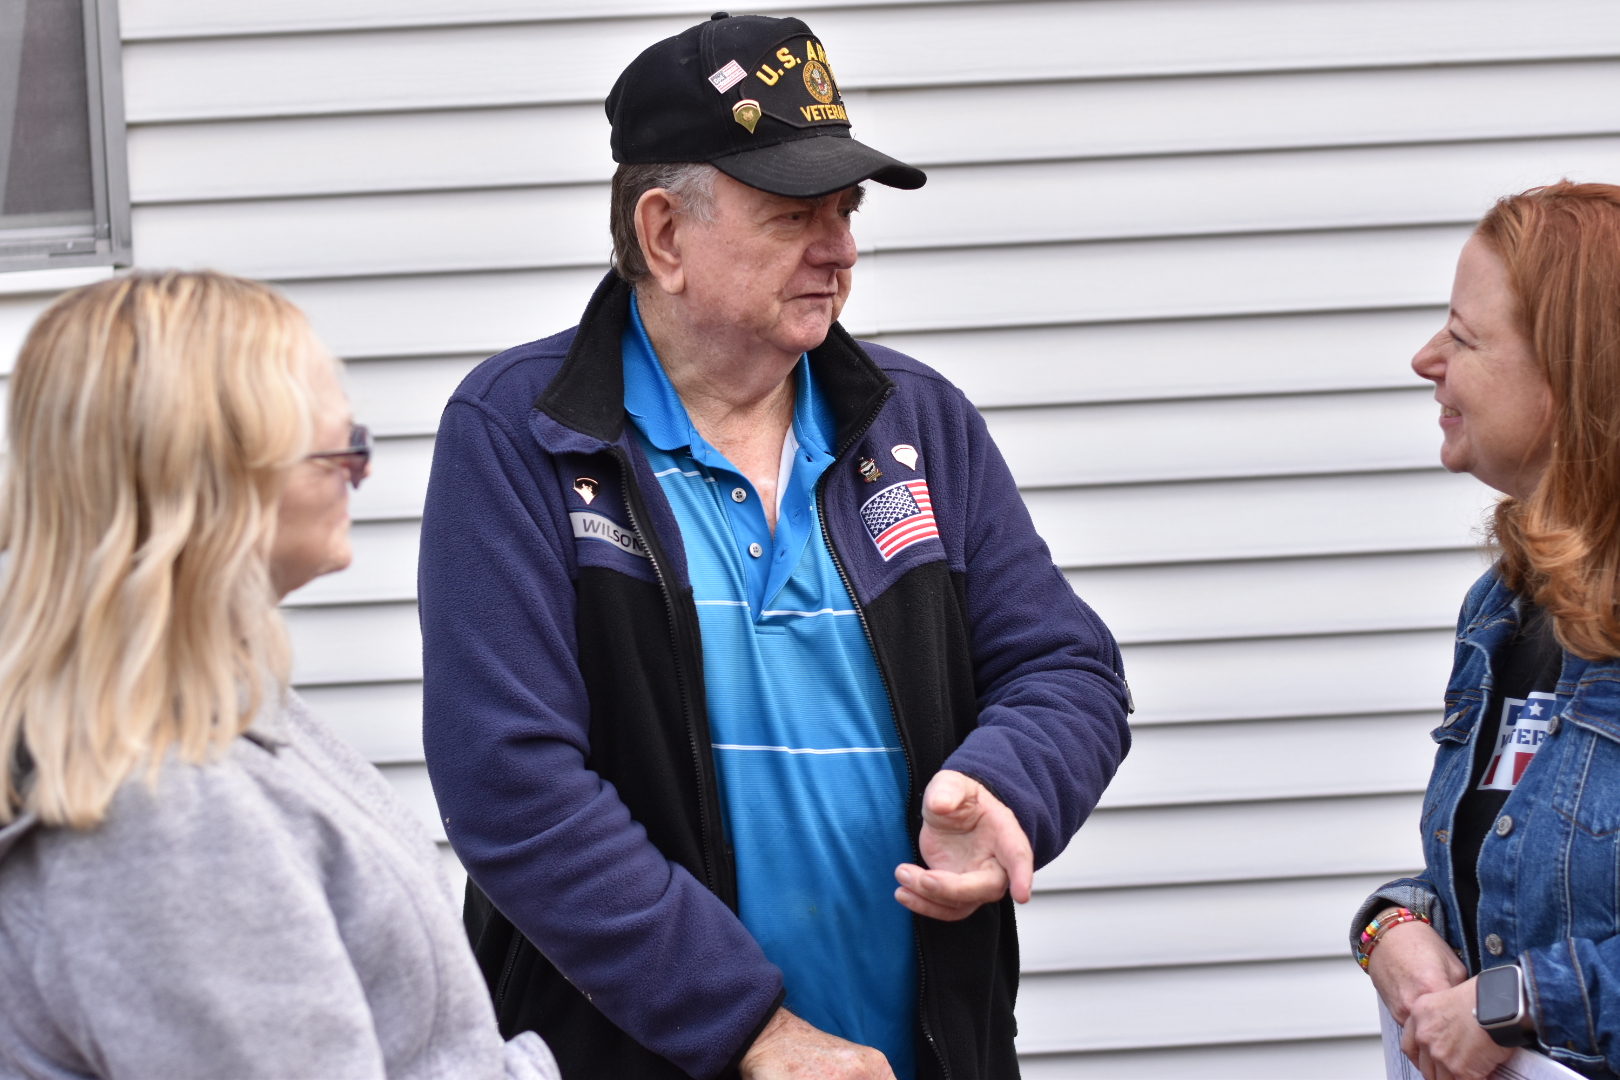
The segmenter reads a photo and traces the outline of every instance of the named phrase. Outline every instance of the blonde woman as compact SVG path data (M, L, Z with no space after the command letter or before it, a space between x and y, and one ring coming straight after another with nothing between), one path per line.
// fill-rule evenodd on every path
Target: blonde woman
M67 295L42 316L25 342L10 385L9 472L0 509L0 757L8 766L0 783L0 1074L36 1077L556 1077L552 1056L533 1033L503 1044L432 842L372 768L350 751L288 689L289 645L275 604L291 589L349 564L347 489L366 475L370 452L364 429L353 427L335 366L294 307L265 286L221 275L171 273L118 278Z

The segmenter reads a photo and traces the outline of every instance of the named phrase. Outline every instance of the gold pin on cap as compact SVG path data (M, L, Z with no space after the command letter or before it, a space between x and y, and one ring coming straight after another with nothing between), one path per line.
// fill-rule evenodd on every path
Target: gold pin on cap
M753 133L763 113L757 100L745 98L737 102L733 107L733 113L735 121L745 127L751 135Z

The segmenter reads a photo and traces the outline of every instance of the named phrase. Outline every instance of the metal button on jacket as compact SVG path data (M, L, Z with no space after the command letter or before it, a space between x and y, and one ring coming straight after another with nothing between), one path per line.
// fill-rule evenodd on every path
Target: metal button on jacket
M1506 837L1512 832L1514 825L1513 819L1509 815L1503 814L1496 820L1494 831L1500 837Z
M761 557L763 553L763 548L759 543L755 542L750 544L748 550L750 555L755 558Z
M1484 943L1487 952L1494 956L1501 956L1504 950L1504 944L1501 938L1494 933L1487 936Z
M1558 715L1554 715L1548 722L1548 736L1556 736L1559 732L1561 725L1561 720Z
M741 503L747 500L747 491L743 488L739 486L732 489L731 496L734 502Z

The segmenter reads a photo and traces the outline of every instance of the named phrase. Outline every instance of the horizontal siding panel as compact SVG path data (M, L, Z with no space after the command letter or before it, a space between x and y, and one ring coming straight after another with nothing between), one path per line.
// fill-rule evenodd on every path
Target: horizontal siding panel
M1564 178L1611 180L1620 176L1620 139L1608 137L1444 145L1396 146L940 167L930 171L927 185L912 193L869 184L869 202L857 218L857 237L863 246L885 249L1435 223L1476 221L1501 194Z
M1406 550L1453 550L1467 543L1496 494L1472 478L1431 471L1322 477L1219 481L1031 491L1024 496L1040 533L1047 540L1060 567L1080 567Z
M1394 550L1453 549L1466 542L1491 499L1487 488L1437 471L1039 490L1024 497L1059 566L1086 567L1185 560L1190 558L1231 559ZM351 500L351 512L356 520L394 519L420 516L432 454L431 437L379 440L371 476Z
M132 127L128 139L132 194L137 203L170 201L606 182L615 168L609 149L609 125L598 103L552 106L227 121Z
M420 763L423 759L422 734L422 692L420 682L400 682L302 687L299 692L315 713L335 728L340 736L368 760L377 763Z
M1453 626L1462 595L1487 565L1481 553L1467 550L1313 559L1142 566L1070 571L1068 577L1078 594L1094 607L1124 644L1442 628ZM354 560L349 571L320 578L287 597L291 606L414 599L419 528L414 520L361 521L352 526Z
M1025 974L1268 960L1345 957L1350 918L1366 896L1390 879L1382 874L1361 876L1084 891L1039 893L1017 912L1020 959ZM1075 927L1107 927L1108 933L1075 933ZM1268 913L1265 918L1253 918L1258 910Z
M297 608L283 608L294 650L293 683L301 687L306 685L420 681L422 675L420 631L414 603Z
M1422 796L1397 794L1345 798L1124 809L1096 811L1060 856L1036 874L1036 888L1045 891L1349 875L1398 875L1423 865L1417 830Z
M56 298L53 294L22 294L18 295L0 295L0 374L9 374L29 330L38 317Z
M645 47L702 19L690 16L603 20L234 37L203 41L134 39L125 48L125 80L132 120L159 119L599 100L605 97L618 73ZM944 56L918 39L916 8L877 6L816 19L841 81L849 89L942 85L967 88L1008 81L1045 82L1217 72L1356 67L1358 50L1338 45L1416 25L1404 16L1370 14L1368 6L1394 11L1398 0L1369 4L1250 4L1250 19L1232 19L1226 5L1161 2L1181 24L1208 24L1210 33L1143 34L1144 12L1114 4L1005 3L988 6L942 5L927 12L932 41L973 42ZM1602 0L1565 0L1590 30L1578 44L1551 27L1542 38L1512 33L1524 19L1452 20L1444 33L1409 39L1416 49L1361 49L1360 62L1388 66L1613 55L1620 50L1620 18ZM1482 29L1494 42L1475 49L1449 49L1459 22ZM1287 40L1270 21L1286 10L1302 22L1299 40ZM1063 48L1030 49L1036 40L1063 41ZM1518 10L1509 0L1493 0L1486 9ZM1254 55L1257 47L1272 53L1270 63ZM1181 41L1181 50L1165 50L1166 40ZM1317 41L1316 49L1300 49L1303 40Z
M945 168L936 170L921 192L900 192L872 185L873 205L856 220L856 237L864 251L1246 232L1465 222L1477 219L1499 194L1570 176L1579 179L1620 177L1620 138L1447 147L1407 147ZM144 263L159 266L208 266L256 277L299 278L600 264L610 253L607 186L592 185L140 206L134 214L134 235ZM957 223L948 233L939 229L942 219ZM1413 174L1427 177L1422 187L1409 182Z
M433 437L377 439L372 456L372 470L362 487L351 495L351 515L356 521L416 518L421 516L434 445Z
M870 335L874 341L916 357L945 374L981 408L1024 405L1406 387L1418 384L1409 364L1410 356L1439 329L1445 318L1444 306L1418 309L1130 322ZM1310 342L1310 363L1300 362L1301 342Z
M1445 302L1456 258L1468 230L1446 227L1052 245L937 252L883 252L864 260L855 270L855 289L842 322L856 334L983 327L1429 305ZM327 345L345 357L431 355L490 352L574 325L604 267L295 282L283 287L306 310Z
M1203 414L1190 406L1149 406L1184 415L1184 424L1207 432L1207 443L1188 437L1186 444L1201 450L1178 457L1138 435L1114 448L1080 428L1050 424L1047 433L1072 445L1055 453L1106 453L1106 458L1069 457L1066 470L1093 484L1127 484L1146 479L1192 478L1192 483L1038 489L1024 493L1039 527L1065 567L1125 561L1109 552L1123 548L1135 563L1199 552L1204 557L1241 557L1258 554L1306 554L1315 538L1344 541L1336 551L1465 545L1481 511L1482 485L1434 471L1306 478L1311 469L1344 471L1363 465L1352 452L1338 458L1331 440L1308 446L1311 429L1298 421L1298 412L1311 410L1293 398L1270 398L1229 412L1213 402ZM351 499L356 521L419 516L434 452L431 436L377 440L370 476ZM1363 508L1358 496L1372 492L1402 492L1413 499L1413 518L1396 524L1378 517L1354 525L1342 518ZM1013 449L1017 466L1029 466L1036 478L1064 481L1069 476L1051 476L1059 466L1038 459L1038 438L1020 431ZM1221 456L1231 463L1244 456L1244 436L1254 438L1254 472L1286 473L1287 479L1219 479ZM1224 424L1265 412L1282 431L1228 434ZM1372 461L1372 465L1426 465L1437 456L1434 447L1408 453L1409 461ZM1081 528L1109 546L1086 554L1069 549L1070 542L1083 542ZM1138 529L1165 528L1147 547L1131 546ZM1314 448L1318 460L1257 460L1262 452L1303 457ZM1140 469L1130 451L1151 445L1155 459ZM1241 550L1220 552L1228 527ZM1427 397L1412 397L1427 418L1433 418ZM1415 416L1402 424L1418 432L1428 425ZM1445 496L1443 504L1421 505L1420 499ZM1435 536L1440 542L1411 542L1419 536ZM1169 521L1151 515L1175 515Z
M375 435L384 436L432 435L436 430L444 408L455 389L484 356L436 357L364 361L346 364L345 383L356 418L368 424Z
M600 268L300 282L283 286L283 291L308 314L325 346L344 357L440 356L455 353L491 355L510 346L550 335L576 324L589 298L608 267Z
M1602 61L1350 71L860 91L847 95L856 136L903 160L925 165L1311 147L1613 134L1617 126L1607 98L1620 73L1620 62Z
M1425 711L1440 708L1456 640L1452 630L1424 631L1125 646L1122 653L1137 707L1134 724Z
M1018 999L1019 1049L1021 1053L1368 1035L1378 1031L1375 991L1349 956L1333 959L1030 976L1021 980Z
M1400 470L1432 467L1437 461L1441 439L1432 387L1405 390L1123 404L1105 404L995 410L986 415L989 427L1021 488Z
M314 278L607 264L612 252L608 223L608 190L602 184L531 189L145 206L134 211L134 238L143 262L158 266L211 267L258 278Z
M125 0L121 5L123 34L126 39L189 37L431 25L526 22L599 17L605 13L601 0L400 0L391 3L380 0L285 0L274 5L224 5L208 0ZM619 0L611 5L611 15L620 18L650 15L685 15L699 21L710 14L706 7L693 7L690 0ZM806 12L865 4L871 0L816 0L793 11ZM959 0L885 0L887 5L952 3Z
M1383 1075L1382 1041L1376 1034L1358 1038L1322 1039L1073 1054L1030 1056L1021 1059L1022 1080L1265 1080L1370 1080Z
M858 222L864 243L885 246L1232 230L1322 227L1389 221L1457 220L1477 216L1492 197L1556 173L1613 176L1612 138L1548 138L1533 129L1483 131L1478 137L1519 141L1264 152L1269 144L1257 138L1214 144L1206 127L1200 145L1177 145L1178 130L1165 131L1156 144L1123 148L1108 141L1050 146L1051 132L1029 133L1044 149L1009 147L1007 154L972 159L990 164L948 166L968 152L955 148L961 140L912 147L911 159L933 166L928 186L916 192L893 192L873 184L872 207ZM606 182L612 171L606 118L596 105L550 106L135 126L128 139L136 203ZM1315 141L1281 140L1289 148L1366 143L1369 138L1314 129ZM1036 108L1045 87L1007 89L1027 96L1024 107ZM1133 130L1139 140L1173 120L1159 117ZM1191 156L1111 158L1123 153L1165 154L1215 150ZM1595 124L1573 130L1575 136L1612 130L1613 124ZM1413 170L1435 177L1434 183L1410 184ZM886 105L882 95L869 104L876 117ZM1086 185L1086 199L1070 197L1075 185ZM1059 160L998 163L1004 157Z
M913 81L937 78L938 53L917 48L912 19L928 18L931 36L947 41L971 40L976 48L951 55L953 75L969 82L1023 69L1031 79L1074 73L1096 75L1389 64L1600 54L1620 52L1620 21L1602 0L1557 0L1540 5L1536 21L1517 18L1523 8L1513 0L1344 0L1306 4L1297 0L1249 0L1212 7L1197 0L1117 0L1070 6L1052 3L944 4L937 0L888 0L874 12L868 0L813 0L790 10L811 19L818 34L836 44L839 69L849 81ZM361 28L570 20L604 15L603 4L577 0L484 0L466 5L432 0L384 3L379 0L297 0L272 6L222 5L204 0L126 0L122 7L126 40ZM639 0L611 5L611 15L618 19L666 15L701 21L709 11L680 0ZM1144 35L1143 25L1176 25L1177 34ZM1066 48L1030 51L1027 42L1063 41ZM1584 35L1574 43L1565 26L1580 24Z
M843 322L862 333L1297 311L1416 306L1446 301L1458 252L1470 233L1469 228L1433 227L1089 243L912 252L880 252L861 262Z
M1440 724L1441 712L1437 710L1379 716L1245 721L1138 726L1130 751L1099 805L1107 808L1423 791L1426 785L1435 748L1428 733ZM1377 748L1373 754L1347 754L1347 745Z
M375 32L226 38L197 41L128 42L123 51L127 117L133 122L342 112L351 113L426 108L602 101L617 75L647 44L685 29L694 20L684 17L639 20L581 21L544 25L466 26Z
M1486 567L1486 558L1474 549L1324 558L1142 566L1070 571L1068 577L1076 592L1100 614L1119 640L1126 644L1247 637L1444 628L1454 626L1464 592Z
M321 577L290 594L284 602L290 606L301 607L359 602L414 601L416 594L416 571L420 532L419 521L412 520L355 521L351 526L350 534L353 557L351 565L346 571Z

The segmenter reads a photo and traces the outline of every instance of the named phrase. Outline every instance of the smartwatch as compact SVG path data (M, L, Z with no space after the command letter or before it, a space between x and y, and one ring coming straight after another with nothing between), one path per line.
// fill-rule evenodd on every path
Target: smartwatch
M1485 970L1476 978L1476 998L1475 1019L1497 1044L1506 1047L1524 1046L1530 1041L1528 1035L1533 1029L1530 1021L1521 968L1516 964L1506 964Z

